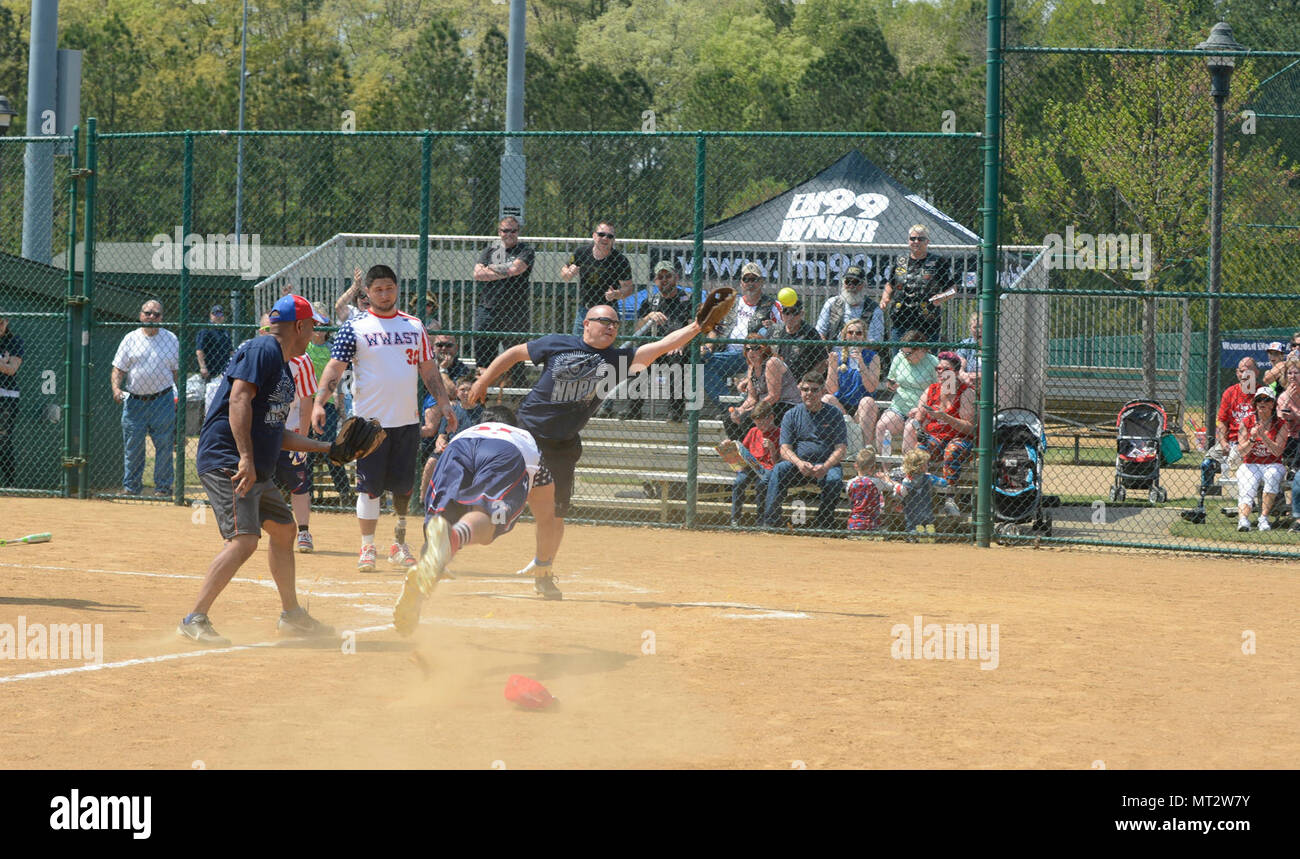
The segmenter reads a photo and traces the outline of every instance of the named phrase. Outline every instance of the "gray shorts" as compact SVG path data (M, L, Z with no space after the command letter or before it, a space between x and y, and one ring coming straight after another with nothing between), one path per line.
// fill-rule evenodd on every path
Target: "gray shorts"
M292 525L295 521L292 512L271 478L255 483L243 497L236 498L232 481L233 471L219 470L199 475L215 515L221 536L227 541L239 534L247 534L260 537L262 522L269 521Z

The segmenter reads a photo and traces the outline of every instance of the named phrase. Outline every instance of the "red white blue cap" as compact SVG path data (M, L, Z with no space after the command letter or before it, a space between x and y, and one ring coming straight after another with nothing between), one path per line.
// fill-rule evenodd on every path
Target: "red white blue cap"
M319 324L328 324L328 320L315 311L310 302L304 297L294 294L287 294L278 299L268 314L270 323L292 322L301 320L312 319Z

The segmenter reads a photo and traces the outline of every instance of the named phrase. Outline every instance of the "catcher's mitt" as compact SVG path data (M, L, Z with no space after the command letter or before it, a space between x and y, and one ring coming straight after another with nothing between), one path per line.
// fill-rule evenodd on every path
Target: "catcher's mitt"
M339 466L370 454L382 443L386 436L386 432L375 418L365 419L354 415L347 418L342 424L329 452L329 458L332 463Z
M735 290L730 287L721 287L710 292L697 310L696 320L700 326L702 334L708 334L724 319L731 309L735 301Z

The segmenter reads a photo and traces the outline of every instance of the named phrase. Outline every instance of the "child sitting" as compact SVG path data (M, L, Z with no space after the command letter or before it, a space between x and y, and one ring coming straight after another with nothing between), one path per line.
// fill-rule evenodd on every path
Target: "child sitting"
M738 464L744 462L733 481L731 525L739 525L744 504L746 488L752 483L756 483L756 499L758 510L758 521L762 521L763 507L767 490L767 481L779 456L780 430L773 419L773 408L768 402L759 402L752 412L753 426L744 437L742 445L737 447L734 441L727 440L718 448L725 461Z
M880 529L883 510L883 496L872 477L877 470L876 454L872 447L868 446L860 450L855 460L857 476L848 485L847 490L851 507L847 525L848 530L855 531L862 530L875 531Z
M948 480L928 473L927 468L930 456L927 451L917 448L903 456L903 480L894 486L894 494L902 499L905 525L909 542L916 542L915 533L932 535L935 531L934 522L932 486L948 486Z

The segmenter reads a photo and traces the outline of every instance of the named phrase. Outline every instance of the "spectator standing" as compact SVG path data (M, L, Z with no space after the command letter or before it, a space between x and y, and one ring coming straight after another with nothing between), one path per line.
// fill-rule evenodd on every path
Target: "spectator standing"
M821 487L819 507L814 524L819 530L832 528L835 510L843 490L841 462L846 452L847 442L845 426L841 412L822 403L825 387L822 373L810 372L800 380L799 387L802 403L787 412L781 423L781 461L777 463L769 480L764 512L766 526L774 528L779 526L785 496L790 486L811 483Z
M111 384L114 401L123 405L122 422L124 454L123 493L133 496L141 495L145 462L145 435L153 441L155 458L154 469L155 497L171 496L174 472L172 456L175 410L172 389L177 383L179 367L179 344L175 334L160 327L164 309L158 300L148 300L142 306L139 317L142 324L123 337L112 363Z
M849 483L846 489L850 505L850 512L847 522L847 529L851 531L880 531L884 504L882 494L873 477L877 467L875 451L870 445L859 451L855 459L855 468L857 476Z
M340 323L351 320L370 310L370 300L363 284L363 273L360 268L354 268L354 276L351 285L337 299L334 306L334 319Z
M741 269L741 290L730 312L708 337L704 347L704 386L706 396L712 408L718 412L722 412L719 398L727 393L729 379L742 370L745 364L741 343L712 343L716 339L746 339L751 333L775 329L780 320L776 299L763 293L764 278L762 268L755 263L749 261Z
M567 282L577 277L579 282L578 309L571 334L576 337L582 337L587 311L592 307L616 301L632 294L635 290L630 262L622 252L614 247L616 236L613 224L603 221L597 225L592 237L592 245L579 248L561 270L561 278Z
M815 327L822 339L831 339L847 322L867 317L865 321L868 341L876 343L885 340L884 313L876 302L868 302L866 294L866 275L863 267L855 265L847 269L843 277L840 293L827 300L823 305Z
M679 288L677 272L672 263L664 259L655 266L654 275L655 288L640 305L636 314L636 329L639 334L660 338L692 321L694 314L690 293ZM683 421L685 413L685 373L682 374L682 386L672 392L669 402L669 421ZM630 419L640 419L643 412L643 398L633 398L630 402L626 417ZM660 364L684 366L686 358L682 351L663 356Z
M809 342L786 343L778 345L776 350L796 380L810 372L817 372L824 378L829 350L823 343L823 338L814 327L807 323L804 316L805 307L802 298L798 298L792 306L777 305L784 325L775 329L770 336L775 338Z
M218 326L224 325L226 319L223 306L219 304L210 308L209 320L213 327L200 329L196 338L196 357L200 375L205 384L205 400L204 413L206 413L233 350L233 342L229 330Z
M23 340L11 331L6 314L0 310L0 486L16 487L16 466L13 450L13 433L17 422L20 392L16 380L16 375L23 362Z
M949 261L928 252L929 239L928 230L924 225L916 224L909 229L909 253L897 258L879 304L881 309L890 313L891 340L899 341L908 330L919 330L922 342L933 342L939 340L941 325L939 306L954 296L956 286Z
M908 533L907 542L917 542L917 534L933 535L935 531L933 507L933 486L947 486L947 480L927 472L929 457L927 452L917 449L904 454L902 468L904 478L893 486L895 496L902 499L905 529Z
M487 367L503 349L524 341L518 337L489 336L507 332L531 332L530 278L535 259L535 249L530 245L520 241L521 223L511 215L499 221L498 239L483 250L474 267L473 277L479 284L479 297L472 328L476 333L470 343L470 350L477 367ZM519 367L510 380L511 386L520 387L525 383L523 368Z
M1242 419L1238 433L1242 462L1237 471L1239 521L1237 530L1243 532L1251 530L1249 518L1256 494L1262 486L1263 492L1257 527L1259 531L1271 530L1269 516L1285 475L1285 466L1281 460L1288 437L1288 423L1276 415L1276 396L1270 386L1257 389L1252 401L1252 413Z

